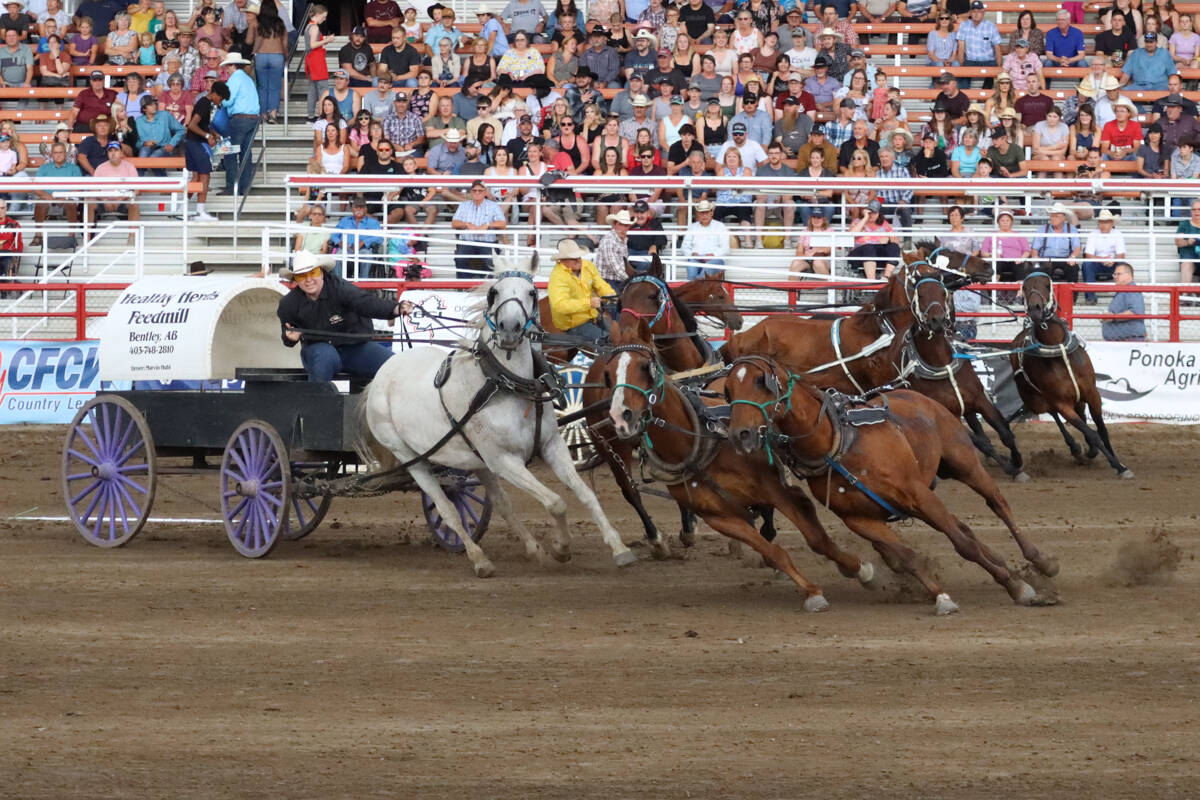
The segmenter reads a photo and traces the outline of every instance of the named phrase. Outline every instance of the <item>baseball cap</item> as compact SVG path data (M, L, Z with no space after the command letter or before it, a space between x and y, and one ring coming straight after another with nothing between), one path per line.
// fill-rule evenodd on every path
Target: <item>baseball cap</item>
M799 105L799 99L794 96L788 96L784 101L784 106L795 106Z
M876 211L877 212L882 210L882 204L880 200L874 199L867 204L867 208L872 211Z
M630 80L635 80L644 81L645 77L644 73L640 71L636 71L630 74Z
M1163 101L1163 106L1168 107L1172 106L1179 107L1184 107L1184 102L1182 96L1178 94L1169 94Z
M480 148L480 142L475 139L466 139L464 142L464 148Z
M121 148L121 144L115 141L111 141L106 145L106 150L119 149Z
M220 77L218 73L214 70L209 70L202 76L206 79L210 78L214 79L218 79Z
M1021 38L1023 39L1019 39L1015 42L1015 46L1020 47L1030 47L1030 43L1028 39Z
M347 71L343 69L335 70L333 74L335 78L348 78L349 76Z
M801 74L796 72L789 73L788 80L789 82L794 81L798 81L803 82L804 78Z
M104 73L99 70L93 70L90 74L90 79L104 79Z
M142 97L140 101L140 107L143 109L152 104L157 104L157 99L153 95L147 94Z
M521 124L528 123L532 123L532 117L528 114L524 114L518 119L518 123Z
M669 57L673 54L670 49L664 48L657 51L658 57Z
M1157 41L1157 34L1153 32L1148 32L1144 34L1144 41Z
M809 216L818 216L824 218L827 216L827 209L820 205L814 205L809 207Z
M810 136L815 135L824 135L825 133L823 124L819 123L814 125L810 131Z
M670 98L669 105L683 105L684 101L682 97L678 95L675 95Z
M350 35L360 35L365 36L366 32L365 27L361 25L358 25L353 28Z
M855 58L859 57L866 58L866 53L861 49L853 49L850 53L850 58Z
M741 122L738 122L733 124L730 130L734 134L744 134L747 132L747 128L745 124Z
M634 203L633 208L634 212L643 212L648 211L650 207L647 201L643 200L639 200Z
M970 8L972 10L982 10L986 7L984 3L979 0L975 0L971 3Z
M407 94L403 92L397 92L393 98L393 102L403 101L407 102L409 98Z
M848 97L841 100L840 107L845 108L849 108L853 109L858 107L857 106L854 100Z
M941 85L949 83L956 80L956 78L951 72L943 72L935 79L935 83Z

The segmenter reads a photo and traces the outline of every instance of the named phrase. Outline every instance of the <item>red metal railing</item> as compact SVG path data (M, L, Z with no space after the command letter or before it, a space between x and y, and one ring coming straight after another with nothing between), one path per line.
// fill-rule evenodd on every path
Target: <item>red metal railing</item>
M0 283L0 339L8 337L12 328L10 319L74 320L73 336L42 336L34 338L87 339L87 321L107 315L107 309L89 309L88 295L93 292L118 293L126 288L128 283ZM1166 311L1135 316L1123 315L1119 318L1167 322L1168 336L1164 341L1181 342L1182 323L1200 323L1200 285L1168 285L1062 284L1054 285L1059 314L1073 327L1077 320L1100 320L1117 318L1104 312L1102 305L1081 312L1074 299L1075 295L1086 291L1111 292L1141 292L1149 302L1151 295L1166 296L1168 300ZM736 303L739 295L766 289L785 292L785 300L760 313L788 313L780 309L781 304L801 310L820 302L813 294L830 290L863 289L863 281L763 281L748 284L735 282L727 286ZM402 291L409 289L444 290L463 290L476 285L474 281L421 281L381 280L359 282L363 288ZM48 295L61 310L4 310L15 297L25 293ZM999 309L962 313L958 316L1001 321L1012 318L1009 313ZM1019 286L1009 283L973 285L981 291L1015 291ZM1181 300L1185 296L1195 298L1196 304L1185 306ZM851 309L842 310L831 308L822 313L853 313ZM74 297L64 305L61 297L53 296L74 293ZM539 288L545 288L545 281L538 281Z

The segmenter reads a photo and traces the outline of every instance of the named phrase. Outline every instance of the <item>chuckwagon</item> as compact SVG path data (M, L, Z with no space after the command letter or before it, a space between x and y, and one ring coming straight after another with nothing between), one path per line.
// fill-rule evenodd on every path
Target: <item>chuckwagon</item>
M62 479L68 514L85 541L104 548L125 545L149 520L159 476L217 473L215 492L229 541L244 557L265 557L280 539L298 540L317 528L335 496L364 496L417 489L408 474L368 475L354 447L361 396L355 386L310 382L300 364L299 349L282 347L275 309L286 287L273 278L209 277L151 277L131 284L113 304L100 335L100 379L109 386L81 408L70 425L63 448ZM483 486L461 472L441 468L437 475L468 533L477 541L487 528L493 506ZM436 543L459 553L464 545L423 492L423 514Z

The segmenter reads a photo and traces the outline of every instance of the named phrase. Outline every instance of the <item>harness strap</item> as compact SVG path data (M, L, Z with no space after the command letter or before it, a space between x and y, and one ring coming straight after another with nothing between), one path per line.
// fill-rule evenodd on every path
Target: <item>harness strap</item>
M825 460L831 469L840 475L856 489L864 494L889 514L889 522L905 519L907 516L898 511L884 499L868 487L836 459L826 456ZM829 499L827 495L826 504L828 508ZM832 482L831 476L827 481Z
M836 363L841 366L843 372L860 394L864 393L864 390L852 374L846 364L846 359L843 358L840 337L840 328L843 318L837 318L831 327L831 340L837 360ZM862 353L858 355L861 357Z
M1058 347L1062 359L1066 367L1067 372L1071 379L1075 394L1075 402L1079 403L1081 396L1080 388L1069 359L1069 352L1067 348L1067 343L1060 343Z

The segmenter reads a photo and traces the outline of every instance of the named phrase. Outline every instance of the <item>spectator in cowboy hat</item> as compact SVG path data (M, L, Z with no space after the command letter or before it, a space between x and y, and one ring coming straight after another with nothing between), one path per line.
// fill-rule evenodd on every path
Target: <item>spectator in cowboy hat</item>
M481 26L480 37L486 40L489 46L489 51L494 58L499 59L509 48L506 30L493 9L488 4L482 4L476 7L475 13Z
M1165 152L1169 152L1175 149L1183 138L1194 139L1200 136L1200 125L1197 121L1196 117L1184 112L1185 100L1180 94L1170 94L1161 101L1163 106L1163 116L1155 123L1161 127L1163 133L1162 146Z
M238 192L243 195L248 193L254 177L253 146L255 133L261 118L258 92L254 81L244 68L252 63L235 52L231 52L220 62L221 72L230 95L223 105L229 117L229 127L228 138L235 151L225 156L223 164L226 175L226 186L223 193L227 195L234 194L236 180Z
M1039 268L1057 281L1075 282L1078 278L1079 262L1082 250L1078 229L1075 225L1076 218L1075 213L1061 203L1056 203L1048 209L1049 222L1042 225L1032 244L1032 251L1039 264Z
M624 55L622 71L627 80L636 72L644 73L655 68L656 62L657 39L653 33L646 29L638 30L634 38L634 49Z
M1122 233L1115 229L1116 217L1109 208L1103 208L1096 217L1098 229L1088 234L1084 248L1085 260L1082 269L1084 283L1093 283L1102 277L1111 277L1117 263L1124 261L1127 253L1127 246ZM1090 292L1085 294L1085 303L1096 304L1096 295Z
M561 239L558 244L555 264L548 281L547 289L552 321L555 327L567 334L582 336L596 342L608 337L608 322L600 312L602 298L615 296L616 292L601 276L592 261L586 259L587 253L573 239Z
M716 207L711 200L702 200L694 206L695 218L688 226L679 249L684 258L693 263L687 267L688 280L721 274L730 250L731 233L724 223L714 219Z
M595 80L598 87L617 87L620 70L620 57L615 49L608 44L608 34L604 28L597 26L588 33L588 47L579 53L578 60L580 68L587 67L591 73L595 75Z
M635 222L628 210L623 209L607 216L605 220L612 227L601 236L597 249L595 263L601 277L619 294L624 283L629 277L627 273L628 251L628 231Z

